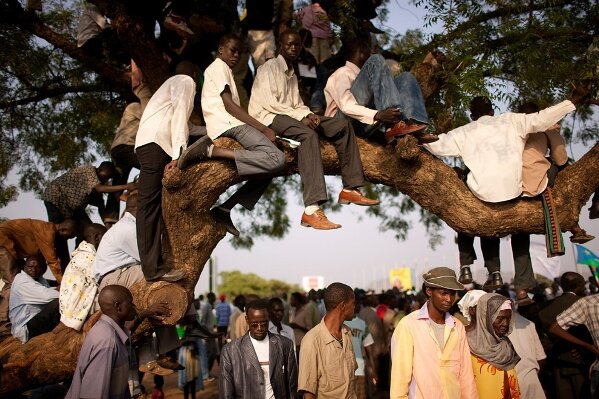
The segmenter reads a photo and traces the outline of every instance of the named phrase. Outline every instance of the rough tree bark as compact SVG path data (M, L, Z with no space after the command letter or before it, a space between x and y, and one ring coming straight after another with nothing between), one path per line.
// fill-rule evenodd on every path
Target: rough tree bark
M541 202L537 199L520 199L498 204L485 203L474 197L452 169L417 145L414 138L405 137L394 147L385 147L358 139L366 179L370 182L395 187L412 198L421 206L436 214L455 230L483 236L502 236L517 232L542 233L544 228ZM138 282L131 290L139 310L158 300L168 300L174 312L166 323L173 324L184 314L193 295L193 290L207 260L218 243L225 235L224 229L216 225L209 216L209 209L227 188L239 182L233 162L210 161L192 167L184 172L176 169L164 177L163 213L166 227L165 247L174 268L186 269L186 278L179 284ZM35 386L68 380L73 373L80 347L86 333L100 316L97 312L84 326L83 332L77 332L60 324L54 331L32 339L24 345L12 338L4 341L0 347L0 361L4 367L0 377L0 398ZM580 210L591 194L599 185L599 144L597 144L577 162L559 173L554 190L554 196L561 226L566 231L577 222ZM113 25L124 41L154 88L158 87L166 77L166 66L152 40L145 36L141 19L127 18L122 3L93 0L101 8L112 14ZM37 20L23 19L22 26L59 47L84 63L117 86L128 86L121 75L97 65L86 54L81 54L76 47L41 28ZM438 67L435 63L414 70L427 96L439 88L440 83L435 75ZM326 174L339 175L339 167L336 154L332 145L322 141L321 150ZM286 148L289 163L285 175L297 173L296 152ZM218 143L233 148L239 145L229 139L220 139ZM141 330L147 330L150 326L146 321Z

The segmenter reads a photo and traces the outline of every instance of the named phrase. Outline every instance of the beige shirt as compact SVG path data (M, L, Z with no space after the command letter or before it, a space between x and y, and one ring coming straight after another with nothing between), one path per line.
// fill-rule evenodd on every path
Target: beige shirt
M267 126L271 125L276 115L286 115L297 120L301 120L308 115L312 113L308 107L303 103L300 96L297 76L295 74L293 68L288 67L284 58L280 55L277 57L269 60L258 68L254 81L248 110L249 114L263 124Z
M290 323L294 323L305 328L309 330L314 327L312 315L308 304L305 304L300 310L292 309L290 316ZM302 344L302 340L306 334L303 330L294 327L295 341L296 345L299 346Z
M551 160L560 167L568 161L568 157L565 146L565 140L560 134L559 125L550 130L537 134L528 136L524 149L522 157L523 166L522 173L522 187L524 196L535 196L543 192L547 186L548 181L547 176L547 172L551 164L546 158L547 151L549 148Z
M335 339L327 328L323 318L321 322L306 334L301 345L299 365L298 391L305 391L315 394L318 399L352 399L357 398L355 387L355 372L357 364L353 350L351 330L346 326L342 326L342 344Z
M186 149L189 132L188 121L193 109L196 86L194 80L186 75L178 74L165 81L152 97L143 112L136 138L135 149L147 144L156 143L174 160L178 159L182 150Z
M133 102L126 107L121 118L119 126L117 129L111 148L112 149L119 145L127 145L134 146L137 132L142 114L141 104L138 102Z
M201 96L202 110L207 129L208 136L213 140L231 128L243 125L244 123L231 115L226 110L221 95L228 85L232 99L235 104L240 105L239 97L231 68L223 61L219 57L206 68L204 75L204 82Z
M325 115L331 117L335 117L338 109L346 115L355 119L365 124L373 124L377 110L360 105L355 98L351 91L351 87L361 69L358 66L348 61L345 65L334 72L328 79L324 91L326 102L326 108Z

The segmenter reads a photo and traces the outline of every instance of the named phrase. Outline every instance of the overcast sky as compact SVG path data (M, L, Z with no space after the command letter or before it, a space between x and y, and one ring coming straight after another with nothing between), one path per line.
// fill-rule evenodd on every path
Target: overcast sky
M422 283L419 276L429 268L439 266L459 268L457 248L454 241L455 233L447 227L443 230L444 243L433 252L428 246L428 240L423 227L414 219L406 241L397 241L392 232L379 233L378 220L366 216L364 208L352 205L344 206L341 212L329 215L332 220L343 225L342 229L331 231L319 231L299 226L302 208L294 196L289 202L288 212L293 226L290 232L283 240L257 239L254 247L250 250L234 250L229 243L229 236L220 242L213 254L218 271L233 270L255 273L266 278L274 278L301 285L302 276L323 275L326 284L339 280L353 286L380 289L389 287L388 269L399 267L411 267L416 275L415 285ZM0 210L0 216L12 219L28 217L47 220L47 215L42 201L37 199L30 193L22 193L17 201ZM422 26L421 13L410 6L391 0L391 12L387 24L399 31ZM509 247L509 239L501 239L503 276L508 282L513 273L513 264ZM568 233L564 235L567 254L557 260L561 263L561 271L576 270ZM599 237L599 224L597 220L588 221L587 205L581 213L581 224L589 233ZM340 177L327 178L330 186L335 188L328 196L335 201L341 186ZM475 279L482 282L485 275L481 260L476 262L474 269ZM205 292L208 286L207 268L200 278L196 292ZM578 159L587 150L580 146L574 146L573 158ZM586 245L599 255L599 238ZM536 241L543 243L543 236L536 236ZM476 247L480 258L480 247L476 239ZM589 274L588 270L580 268L585 276ZM233 221L238 216L233 212Z

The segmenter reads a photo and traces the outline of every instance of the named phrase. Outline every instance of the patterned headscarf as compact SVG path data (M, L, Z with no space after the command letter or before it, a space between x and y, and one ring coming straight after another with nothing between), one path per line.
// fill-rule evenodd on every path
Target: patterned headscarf
M511 343L507 337L512 331L514 327L514 318L511 319L508 331L504 337L500 338L496 335L493 327L493 323L498 316L500 311L504 309L508 309L509 300L498 294L491 293L481 296L478 302L476 312L476 322L474 328L466 333L471 353L486 361L501 370L512 370L520 359L516 353Z

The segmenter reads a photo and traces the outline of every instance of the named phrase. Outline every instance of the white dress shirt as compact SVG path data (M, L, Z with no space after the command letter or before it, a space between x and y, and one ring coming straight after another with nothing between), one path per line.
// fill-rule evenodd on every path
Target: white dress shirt
M358 66L346 60L345 65L334 72L328 79L324 91L327 106L326 107L325 116L331 117L335 117L338 109L346 115L355 119L365 124L373 124L377 110L366 107L359 104L351 92L351 87L361 69Z
M312 113L308 107L302 101L300 95L297 77L294 72L293 68L288 67L284 58L280 55L275 58L269 60L258 68L254 81L248 110L250 115L262 123L267 126L271 125L276 115L286 115L300 121L308 115Z
M201 100L204 119L206 123L207 133L210 138L214 140L231 128L243 125L245 123L230 115L226 110L221 95L225 89L225 86L229 86L232 99L235 104L240 105L239 96L231 69L221 58L216 58L206 69L204 73L204 83L202 89Z
M28 341L29 335L26 324L30 320L42 310L43 306L55 299L59 299L59 292L49 287L47 280L41 277L37 281L23 271L21 271L13 279L9 301L9 317L12 324L11 331L12 335L24 343Z
M437 156L460 156L470 171L467 178L467 184L474 195L483 201L496 203L509 200L518 197L522 192L522 156L525 143L529 134L544 131L560 120L568 113L575 110L575 106L567 100L534 114L505 113L498 116L484 116L475 121L440 135L438 141L423 146Z
M289 339L293 342L293 344L294 352L296 346L294 330L289 325L282 323L281 322L282 330L279 332L277 328L271 320L269 323L269 332L283 336Z
M121 267L140 263L140 257L137 243L136 222L136 218L131 213L126 212L123 217L108 230L104 235L98 247L95 260L92 267L94 278L98 281L105 275Z
M188 127L188 120L193 109L196 84L193 79L186 75L178 74L166 80L150 99L142 115L136 138L135 149L150 143L156 143L174 160L178 159L181 153L187 146L189 132Z

